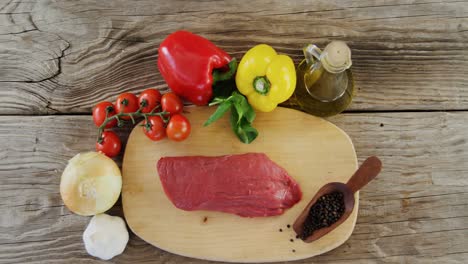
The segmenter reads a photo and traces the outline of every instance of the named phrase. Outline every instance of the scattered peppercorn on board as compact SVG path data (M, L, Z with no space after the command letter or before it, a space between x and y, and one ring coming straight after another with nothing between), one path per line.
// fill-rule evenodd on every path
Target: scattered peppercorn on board
M202 126L215 109L206 107L188 107L186 115L192 125L192 134L185 142L176 143L166 140L155 142L148 139L144 134L141 127L136 126L129 137L123 161L123 186L122 197L124 214L129 226L134 233L152 245L172 253L190 257L209 260L233 262L269 262L295 260L307 258L327 252L339 246L349 238L355 226L358 208L358 193L355 207L350 217L339 227L319 240L312 243L305 243L298 239L292 228L293 222L321 186L329 182L346 182L357 168L356 154L352 142L346 133L328 121L294 110L279 107L271 113L259 113L254 123L260 133L258 138L251 144L242 144L229 128L228 115L207 127ZM213 156L229 154L239 154L248 152L263 152L284 169L299 183L303 193L302 200L282 215L273 217L245 218L230 214L210 211L184 211L176 208L165 195L156 169L156 163L162 156L204 155Z

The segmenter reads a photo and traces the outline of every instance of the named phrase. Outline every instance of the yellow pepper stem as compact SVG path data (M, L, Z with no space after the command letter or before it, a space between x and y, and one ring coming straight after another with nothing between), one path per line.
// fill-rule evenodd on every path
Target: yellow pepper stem
M260 94L265 95L269 92L271 84L270 83L266 76L258 76L254 78L253 84L254 90Z

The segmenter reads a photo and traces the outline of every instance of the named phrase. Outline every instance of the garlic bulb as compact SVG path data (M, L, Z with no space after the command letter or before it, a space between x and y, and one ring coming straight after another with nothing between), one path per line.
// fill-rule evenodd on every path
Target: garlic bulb
M62 175L60 185L60 193L65 205L74 213L87 216L102 213L111 208L116 202L120 194L122 186L122 179L120 170L113 160L101 153L93 152L80 153L73 157L68 163Z
M110 216L106 214L98 214L93 217L87 227L83 234L83 239L86 250L90 255L104 260L108 260L123 252L129 240L129 235L124 220L117 216Z

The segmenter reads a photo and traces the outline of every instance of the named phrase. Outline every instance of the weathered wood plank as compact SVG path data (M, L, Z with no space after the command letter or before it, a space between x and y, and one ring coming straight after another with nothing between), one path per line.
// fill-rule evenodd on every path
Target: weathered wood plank
M353 52L353 65L359 94L350 110L468 109L468 16L468 4L464 1L415 1L401 0L379 1L308 1L294 2L277 0L265 2L257 1L89 1L85 4L74 1L0 1L0 114L89 113L92 106L99 101L114 98L123 91L137 92L149 87L168 89L156 68L157 46L167 34L179 29L187 29L205 36L238 58L255 44L264 42L293 57L296 63L301 59L300 47L310 42L322 45L336 38L349 42Z
M377 155L382 158L384 166L382 174L361 192L359 217L354 233L344 245L324 255L297 263L464 263L468 257L467 247L468 243L468 196L466 176L468 169L468 135L466 131L468 116L467 112L447 113L423 113L344 114L330 119L349 134L354 142L360 162L369 155ZM93 149L95 132L90 116L40 116L32 117L4 116L0 119L0 138L3 144L0 153L0 263L19 263L39 261L50 263L71 261L81 263L98 262L86 254L80 237L90 218L73 215L64 207L59 194L59 179L68 159L77 153ZM207 263L202 261L176 256L152 247L133 235L125 253L112 261L119 263L153 262L158 263ZM111 209L111 214L122 215L120 204ZM124 138L128 135L129 129L122 129L119 134Z

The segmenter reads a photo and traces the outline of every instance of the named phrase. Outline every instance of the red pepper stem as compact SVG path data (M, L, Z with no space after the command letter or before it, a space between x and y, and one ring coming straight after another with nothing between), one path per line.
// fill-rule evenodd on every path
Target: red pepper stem
M213 78L213 82L212 86L214 86L217 82L222 81L228 80L232 78L236 72L238 64L236 58L233 58L228 64L228 71L222 71L219 69L215 69L212 74Z

